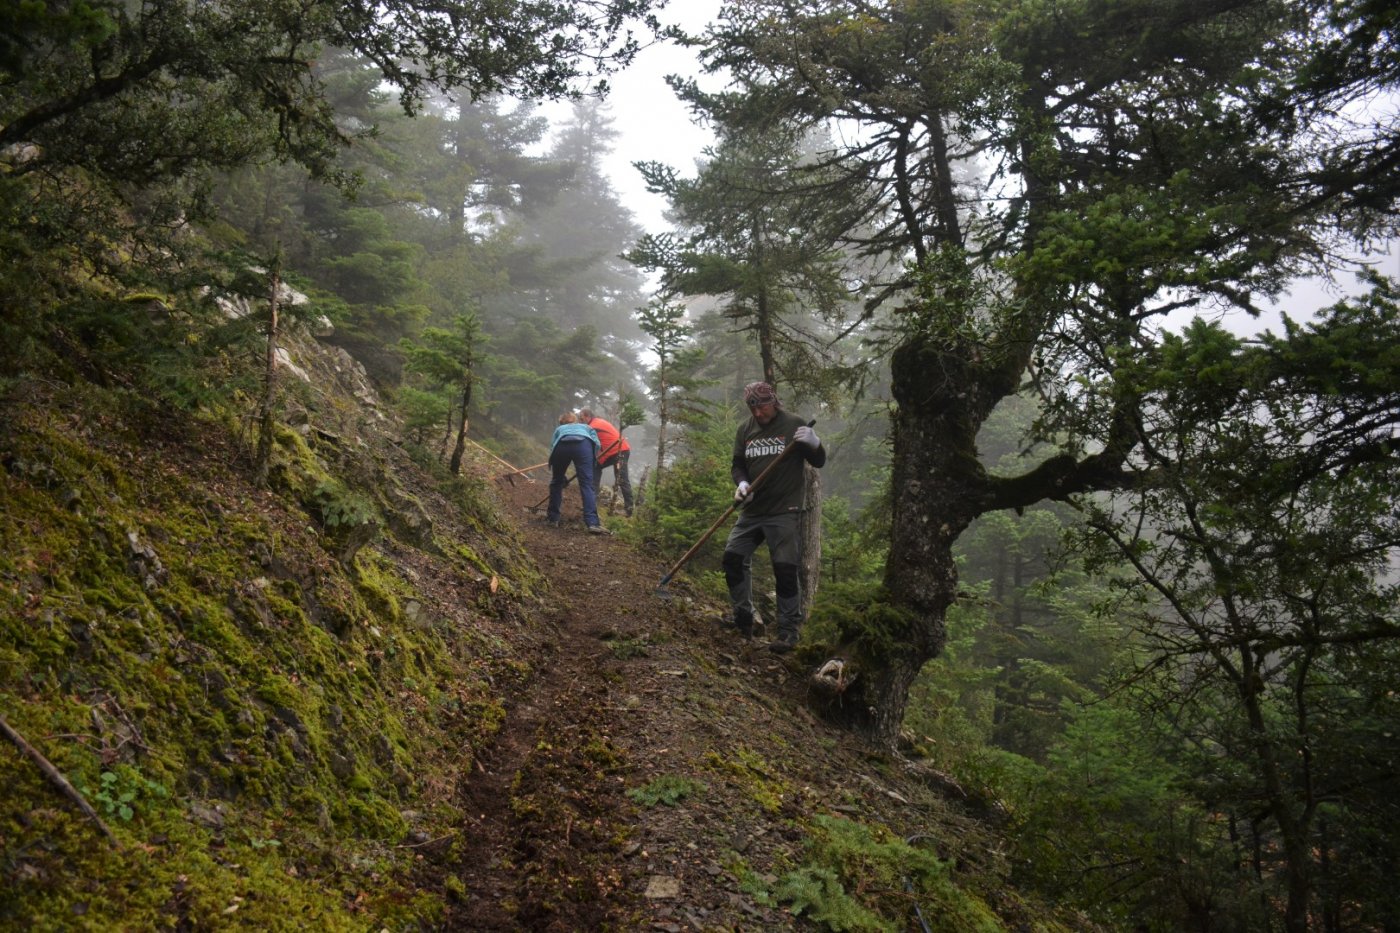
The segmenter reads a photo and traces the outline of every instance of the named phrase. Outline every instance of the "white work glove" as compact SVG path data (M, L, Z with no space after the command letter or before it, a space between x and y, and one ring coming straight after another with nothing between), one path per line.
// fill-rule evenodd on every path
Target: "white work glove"
M810 448L815 449L820 446L820 439L810 426L804 425L796 429L793 436L795 442L803 444Z
M734 496L734 499L739 502L743 502L749 497L751 489L751 484L745 480L738 483Z

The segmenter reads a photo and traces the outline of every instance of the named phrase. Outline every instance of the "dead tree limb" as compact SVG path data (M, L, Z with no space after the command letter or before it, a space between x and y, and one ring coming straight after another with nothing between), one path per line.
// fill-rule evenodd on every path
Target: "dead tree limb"
M35 763L48 780L79 807L81 811L94 821L103 834L116 846L120 844L110 829L83 796L43 754L30 744L0 715L0 731L23 753Z

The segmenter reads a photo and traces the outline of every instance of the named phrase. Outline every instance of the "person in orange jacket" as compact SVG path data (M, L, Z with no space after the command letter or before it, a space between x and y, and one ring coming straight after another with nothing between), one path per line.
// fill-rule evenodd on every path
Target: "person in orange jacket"
M579 422L596 430L600 445L597 467L594 472L593 479L595 494L600 485L602 470L611 465L614 469L615 482L621 493L626 514L629 518L633 512L633 496L628 473L628 463L631 451L630 446L617 428L606 420L595 416L590 408L582 408L578 414Z

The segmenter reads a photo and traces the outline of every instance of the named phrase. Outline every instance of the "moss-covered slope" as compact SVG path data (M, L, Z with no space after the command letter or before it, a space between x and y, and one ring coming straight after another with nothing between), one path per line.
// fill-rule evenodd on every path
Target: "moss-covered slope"
M310 394L278 439L271 490L249 484L248 442L235 419L215 411L196 416L163 413L132 392L21 377L6 384L0 417L0 714L85 795L117 837L115 845L11 742L0 743L0 926L36 929L207 928L231 922L254 928L357 929L430 925L441 906L413 876L423 871L422 846L434 843L438 865L451 863L451 837L461 821L452 781L501 721L500 691L528 671L532 636L521 608L535 599L534 582L480 481L432 475L401 450L387 431L358 430L366 410L346 396Z

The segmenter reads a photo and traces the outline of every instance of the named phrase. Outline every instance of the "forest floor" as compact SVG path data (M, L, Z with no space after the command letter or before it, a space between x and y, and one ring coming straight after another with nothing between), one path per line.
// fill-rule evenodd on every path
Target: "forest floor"
M566 489L563 528L550 527L542 520L546 481L501 485L526 546L554 591L530 679L509 696L504 724L461 785L476 823L465 830L471 842L446 885L455 892L447 927L464 930L764 930L812 927L774 893L780 878L803 864L812 819L818 814L849 818L926 844L954 866L957 884L978 888L1007 871L993 831L940 794L915 768L821 722L803 706L809 668L795 656L771 655L764 640L745 641L726 626L723 608L696 596L682 579L668 584L669 600L659 596L659 579L677 555L640 554L620 538L585 533L575 486ZM1001 900L995 891L977 890L1010 928L1017 928L1017 906ZM909 929L916 929L919 904L909 903Z

